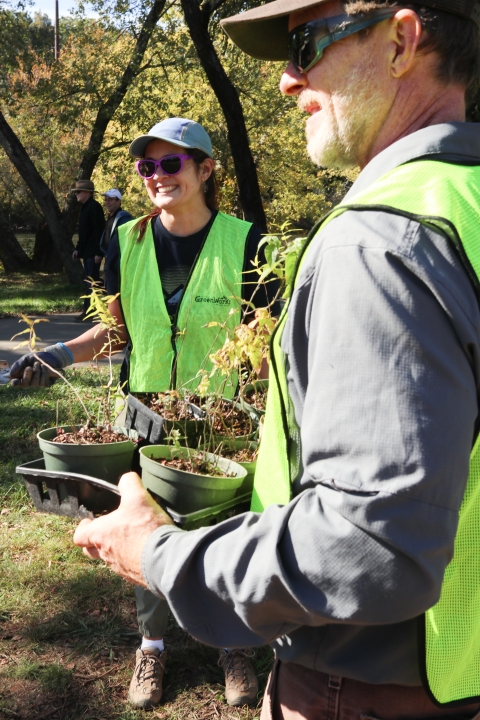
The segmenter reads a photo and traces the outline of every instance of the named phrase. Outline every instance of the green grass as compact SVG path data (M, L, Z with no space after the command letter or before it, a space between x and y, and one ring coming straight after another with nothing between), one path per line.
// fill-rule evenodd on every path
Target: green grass
M79 298L84 292L83 288L69 285L66 277L63 273L57 274L31 273L27 274L17 273L7 275L0 272L0 317L17 316L21 313L29 315L68 312L79 312L82 308L83 301Z
M0 718L71 720L145 720L149 718L180 720L215 718L222 720L254 720L260 716L259 708L229 708L224 702L222 673L217 665L218 651L193 641L171 618L166 639L169 655L164 683L164 702L151 713L130 709L126 700L138 639L133 588L99 562L89 561L71 541L77 521L35 511L21 480L15 473L15 466L40 456L35 434L41 429L54 425L58 406L59 423L70 415L79 422L82 418L64 383L57 382L51 389L24 391L0 385L0 584ZM67 375L91 405L94 401L95 390L105 370L71 369ZM255 666L263 689L271 665L272 655L268 647L258 650Z
M27 680L36 680L47 689L57 693L61 693L65 691L71 680L72 676L72 671L65 668L59 664L53 663L45 665L38 662L31 662L24 660L11 672L11 677Z

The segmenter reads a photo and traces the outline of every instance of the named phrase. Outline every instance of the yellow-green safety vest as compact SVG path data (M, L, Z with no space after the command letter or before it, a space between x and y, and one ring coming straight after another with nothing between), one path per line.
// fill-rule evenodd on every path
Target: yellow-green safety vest
M425 687L436 705L455 706L480 700L480 436L478 436L471 452L469 476L460 510L453 557L445 572L439 601L419 619L421 656L421 671ZM414 219L443 235L453 244L479 296L480 260L480 166L455 165L433 160L418 160L398 167L382 176L366 190L358 193L347 203L343 202L317 224L309 235L302 256L297 264L297 272L310 242L325 225L343 212L373 210L392 212ZM288 302L272 337L270 379L265 420L256 471L251 509L259 513L270 504L287 504L291 498L292 484L299 466L300 439L287 386L285 364L280 342L288 311Z
M120 252L120 302L131 345L129 364L129 388L132 393L161 392L171 389L185 389L193 392L200 381L199 370L211 371L212 364L208 356L223 345L226 337L226 328L232 329L241 322L241 303L242 277L247 241L253 224L218 212L191 270L173 323L167 311L158 268L151 221L142 240L137 242L138 233L135 229L138 219L125 224L118 229ZM214 390L220 390L225 397L233 397L238 379L232 376L227 379L214 377L211 382ZM225 327L205 327L213 321Z

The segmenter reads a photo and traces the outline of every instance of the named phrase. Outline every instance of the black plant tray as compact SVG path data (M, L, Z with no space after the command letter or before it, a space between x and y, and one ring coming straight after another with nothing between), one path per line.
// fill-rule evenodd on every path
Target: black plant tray
M97 516L116 509L120 501L120 493L117 486L97 478L78 474L45 470L44 458L17 466L16 473L22 475L28 491L37 511L80 519L85 518L92 519ZM243 494L224 503L188 514L182 515L165 506L159 497L152 493L153 497L170 516L176 525L186 530L213 525L230 517L249 510L251 493Z
M159 444L169 433L172 428L177 428L188 437L190 441L195 441L194 437L198 432L198 422L204 420L205 416L204 412L194 404L188 403L192 416L192 420L172 421L164 418L151 410L138 398L129 394L128 396L125 426L128 430L132 429L137 431L139 436L145 440L150 444Z

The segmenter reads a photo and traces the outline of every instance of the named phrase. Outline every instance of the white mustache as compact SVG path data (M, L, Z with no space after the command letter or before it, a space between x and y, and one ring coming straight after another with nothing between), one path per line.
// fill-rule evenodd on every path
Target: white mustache
M318 100L316 97L315 93L308 89L304 89L299 95L297 101L299 109L305 112L307 108L312 105L319 105Z

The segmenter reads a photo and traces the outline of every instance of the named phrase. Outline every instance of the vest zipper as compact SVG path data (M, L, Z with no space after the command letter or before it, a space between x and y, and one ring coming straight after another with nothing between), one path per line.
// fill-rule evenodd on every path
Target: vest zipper
M182 302L188 285L196 267L198 261L217 216L217 214L209 226L195 259L191 267L183 289L182 295L176 309L174 317L171 326L171 342L174 356L173 356L170 386L171 391L172 390L176 389L177 371L177 361L178 355L177 351L176 338L181 332L178 326L178 318Z

